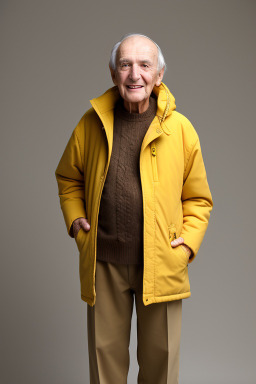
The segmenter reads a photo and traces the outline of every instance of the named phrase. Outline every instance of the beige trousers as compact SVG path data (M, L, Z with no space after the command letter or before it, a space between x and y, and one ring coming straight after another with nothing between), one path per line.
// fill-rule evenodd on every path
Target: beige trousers
M127 379L130 362L129 347L134 295L137 315L137 359L139 367L138 384L178 384L179 378L179 365L180 343L182 311L182 300L151 304L145 307L142 300L143 278L143 265L120 265L97 260L95 281L96 297L96 304L92 307L87 304L87 319L90 384L127 384Z

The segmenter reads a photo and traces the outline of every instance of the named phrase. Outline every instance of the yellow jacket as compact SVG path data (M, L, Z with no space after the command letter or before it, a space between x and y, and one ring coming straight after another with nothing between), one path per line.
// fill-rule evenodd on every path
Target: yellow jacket
M143 200L144 240L143 305L186 298L191 295L187 265L193 261L199 249L206 231L213 204L212 196L209 187L198 135L195 129L187 118L176 111L175 99L165 84L161 83L159 87L155 86L152 91L157 97L157 113L146 133L141 146L140 159L140 172ZM113 138L114 105L119 95L118 87L114 86L98 97L91 100L92 107L83 116L73 131L55 172L58 185L60 203L69 236L74 237L70 230L72 223L76 218L86 217L91 227L89 231L79 230L76 241L79 252L79 270L82 300L93 306L96 300L95 281L97 234L97 225L101 196L111 157ZM190 259L184 248L180 246L173 248L170 242L179 236L183 237L185 243L194 251Z

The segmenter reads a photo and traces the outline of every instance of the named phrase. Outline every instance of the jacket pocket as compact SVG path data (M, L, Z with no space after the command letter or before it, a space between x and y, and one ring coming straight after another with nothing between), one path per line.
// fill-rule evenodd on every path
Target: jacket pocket
M176 224L173 223L168 226L169 236L170 246L175 253L176 253L178 249L178 251L181 251L180 254L182 253L185 258L186 265L188 265L189 255L189 254L186 250L182 245L182 244L175 247L172 247L171 242L179 237L178 232L177 234L177 229Z
M153 181L159 181L158 178L157 160L156 144L154 140L152 143L151 141L151 157L152 167L153 177Z

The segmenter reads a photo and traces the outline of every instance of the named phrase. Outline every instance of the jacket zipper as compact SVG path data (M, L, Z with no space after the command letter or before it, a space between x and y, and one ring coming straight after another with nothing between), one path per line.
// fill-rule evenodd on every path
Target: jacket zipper
M158 181L158 176L157 163L156 146L155 141L151 142L151 144L152 163L153 179L154 181Z

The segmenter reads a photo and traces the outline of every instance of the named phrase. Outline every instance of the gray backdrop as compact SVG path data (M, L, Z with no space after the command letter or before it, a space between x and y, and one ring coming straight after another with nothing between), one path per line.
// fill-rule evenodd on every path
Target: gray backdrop
M110 51L114 43L125 33L134 32L146 34L161 46L168 65L164 81L176 98L177 110L189 118L199 134L209 183L214 202L208 230L199 252L189 269L192 297L183 301L183 315L180 372L180 384L251 384L256 382L255 357L256 325L255 292L255 134L255 1L208 1L204 0L154 1L98 1L94 3L83 1L5 1L0 2L1 78L1 288L1 333L0 382L4 384L89 384L87 338L86 305L80 298L78 251L74 240L68 237L60 208L54 171L74 128L84 113L90 106L89 99L96 97L112 86L108 65ZM134 307L131 338L129 384L135 384L138 369L136 357L136 312Z

